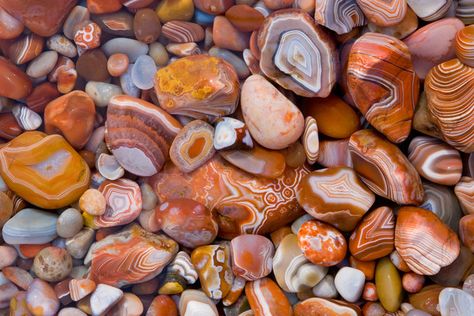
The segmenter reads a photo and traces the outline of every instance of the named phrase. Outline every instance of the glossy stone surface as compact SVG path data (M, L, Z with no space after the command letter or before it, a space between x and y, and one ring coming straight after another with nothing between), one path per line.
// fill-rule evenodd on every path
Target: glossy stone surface
M112 98L108 106L107 113L106 130L105 139L109 149L123 168L132 173L141 176L150 176L158 172L162 167L168 157L168 152L172 141L181 128L181 124L171 116L160 108L143 100L124 95L120 95ZM141 118L146 123L136 124L137 118Z
M190 289L183 292L180 297L179 304L179 309L180 315L200 315L198 314L213 316L219 316L218 312L214 302L203 292L199 290Z
M93 22L88 22L80 25L77 29L74 37L74 41L77 47L81 48L85 50L92 49L96 48L100 46L100 39L102 32L100 26Z
M69 288L70 296L73 301L78 301L85 297L91 293L95 290L96 286L95 282L93 280L85 279L73 279L69 281Z
M25 26L33 32L41 36L47 37L57 33L70 10L76 5L76 0L51 0L46 2L41 0L13 1L4 0L0 0L0 6L17 19L23 22Z
M341 167L343 168L332 168L316 170L304 177L298 186L297 195L298 203L307 212L315 218L327 222L344 231L351 231L364 214L369 210L375 200L375 196L359 179L354 171L349 168Z
M92 315L99 315L104 314L114 306L123 296L123 291L115 287L105 284L98 284L96 289L90 297L90 307Z
M253 138L261 145L270 149L282 149L287 147L298 139L302 134L304 130L304 121L303 116L299 109L288 99L281 93L268 81L262 75L251 75L244 83L242 87L241 102L242 111L245 122ZM254 97L259 94L259 98Z
M462 177L459 183L455 187L454 191L459 202L465 214L474 214L474 179L469 177Z
M405 38L417 30L419 24L418 18L412 9L409 7L405 16L403 20L398 24L391 26L386 27L377 25L369 22L367 26L370 32L382 33L399 39L403 39Z
M295 305L294 310L295 316L317 315L322 314L329 316L339 316L337 315L354 316L359 315L357 311L349 306L340 301L333 300L329 300L322 298L316 297L312 297L314 298L309 298Z
M264 234L273 231L297 218L301 213L297 206L295 186L308 171L304 166L295 169L287 168L282 176L276 179L257 178L242 171L226 163L220 157L216 156L195 171L188 174L183 173L171 163L166 164L162 171L149 180L160 200L164 201L174 198L190 198L199 202L216 212L219 229L219 235L229 239L243 233L255 233Z
M222 16L218 16L214 18L212 33L212 38L216 46L220 48L241 52L249 47L249 33L242 32L233 25L226 17Z
M418 99L419 89L419 81L414 71L408 48L404 43L397 39L383 34L373 33L366 33L355 42L351 49L347 67L347 86L356 106L370 123L373 126L391 141L396 143L404 141L408 136L411 130L411 122Z
M28 77L22 70L18 68L4 57L0 57L0 95L8 98L17 99L21 99L29 95L32 89L32 85L31 81Z
M39 132L25 132L10 142L0 150L0 174L10 188L27 201L39 207L52 209L65 206L77 200L86 189L89 183L90 171L86 163L66 141L61 135L49 135Z
M351 302L355 302L361 297L364 286L365 280L365 276L362 271L349 267L342 267L337 273L334 280L336 288L338 292L346 301Z
M277 315L282 316L289 316L293 315L292 308L283 291L279 288L277 284L269 278L263 278L246 284L245 293L249 302L249 304L255 316Z
M402 207L398 212L398 214L395 231L395 246L398 252L413 272L420 274L429 275L436 274L441 268L450 264L456 259L459 254L460 248L460 243L457 235L436 216L431 212L420 208L410 207Z
M420 175L432 182L444 185L454 185L460 180L462 171L462 164L461 157L458 151L441 141L437 139L425 136L418 136L411 140L408 152L408 157Z
M305 120L305 129L302 136L302 141L305 152L306 157L309 164L314 164L317 160L319 156L319 138L317 121L313 117L309 116Z
M461 218L460 222L459 223L459 235L462 242L465 245L471 250L471 253L474 249L474 214L470 214Z
M451 0L438 0L434 1L420 0L407 0L407 4L415 11L416 15L425 21L433 21L438 19L442 17L447 14L451 6L452 2Z
M395 222L395 218L392 210L388 207L383 206L371 211L368 215L364 217L352 234L349 240L349 248L352 255L359 260L368 261L377 259L388 255L393 251L394 247Z
M457 58L463 63L469 66L474 66L474 57L471 52L473 48L474 44L474 27L467 26L457 32L455 42L455 50Z
M221 151L219 152L220 156L233 165L249 173L266 178L272 178L274 179L280 177L284 172L286 167L285 158L282 154L276 151L270 151L258 146L257 146L250 150L237 150Z
M315 220L311 220L304 223L298 232L298 245L303 252L306 258L315 264L325 266L334 266L343 260L346 254L347 248L347 244L345 238L338 230L331 226L322 222Z
M0 228L10 219L13 214L13 203L9 196L2 192L0 192Z
M158 295L152 301L150 306L147 311L146 316L178 316L178 310L176 304L170 297L171 296L163 295Z
M319 24L324 26L339 34L344 34L349 32L353 29L366 24L366 19L364 14L355 0L346 1L342 0L317 0L315 4L315 21Z
M439 316L440 314L438 309L439 305L438 306L439 300L439 295L443 288L442 286L434 284L423 287L421 291L415 294L411 294L409 297L409 302L417 309L421 310L430 314Z
M230 247L227 243L217 245L212 245L200 246L193 251L191 255L191 260L198 273L202 288L206 295L212 299L220 299L226 296L229 291L230 291L233 279L233 275L231 266Z
M254 281L267 276L272 270L272 261L274 253L274 247L271 241L265 237L258 235L253 235L247 234L238 236L232 239L231 244L232 272L233 270L235 276L239 276L248 281Z
M416 73L422 80L426 77L431 68L441 63L449 60L455 57L455 39L457 32L464 27L462 21L456 18L446 18L428 24L414 32L408 37L404 39L404 42L407 46L411 54Z
M80 91L73 91L48 103L45 109L45 131L49 134L58 133L62 134L73 147L79 149L83 147L87 142L93 131L95 116L95 105L93 100L87 93ZM80 124L81 128L76 128Z
M4 40L7 39L13 39L20 35L23 31L24 27L23 23L18 20L2 8L0 6L0 39Z
M64 279L71 273L72 267L72 259L68 252L62 248L54 247L46 247L39 252L35 257L33 266L33 270L36 276L47 282L56 282L60 281Z
M117 53L113 54L108 58L107 63L107 69L110 75L114 77L118 77L125 73L127 71L129 64L129 60L127 54Z
M147 55L142 55L137 58L131 69L131 76L133 84L138 88L144 90L152 89L154 85L154 78L157 68L153 59L153 58Z
M420 291L424 284L425 279L423 275L420 275L412 272L408 272L403 275L402 282L403 289L409 293L415 293Z
M445 288L440 292L439 299L439 308L442 315L453 315L466 316L474 314L474 297L463 291L459 289L455 288Z
M28 309L32 314L36 316L45 315L51 316L56 314L60 307L60 303L52 287L46 282L40 279L35 279L32 283L28 289L26 293L26 301Z
M133 225L119 233L110 235L92 245L84 261L85 264L91 264L90 278L97 283L102 283L120 287L125 285L143 282L151 279L158 275L171 260L178 251L178 246L174 241L162 235L156 235L145 231L137 225Z
M229 8L225 13L226 18L237 28L241 31L245 32L249 32L253 31L258 30L264 20L264 16L257 10L246 4L236 4Z
M180 199L170 199L158 206L155 210L155 215L158 227L180 244L186 247L193 248L209 244L217 237L218 227L214 214L202 204L196 201L189 199L182 198Z
M325 276L328 270L326 267L312 264L304 255L298 245L298 240L297 235L290 233L284 237L277 248L273 260L273 273L278 284L284 291L293 293L305 291L310 289L321 282Z
M159 70L155 77L155 90L160 106L171 114L177 114L189 116L196 118L203 118L207 115L212 116L222 116L230 114L234 112L237 105L239 85L237 75L231 65L222 59L214 57L202 55L197 55L180 59ZM186 72L181 71L186 68Z
M309 97L327 97L336 81L335 45L327 33L305 12L293 9L289 9L273 13L266 18L258 34L258 46L261 52L260 67L264 74L284 88L292 91L299 95Z
M420 204L423 198L423 189L421 180L416 170L409 161L403 154L400 149L371 130L360 130L352 135L349 142L349 151L355 171L357 172L364 182L372 191L381 196L387 198L400 204Z
M161 22L164 23L173 20L177 20L188 21L193 17L194 9L193 0L177 0L179 1L171 0L162 0L156 8L156 12Z
M390 0L381 2L376 0L357 0L357 3L369 21L377 25L384 26L388 26L395 25L401 22L405 16L408 8L406 1L400 0Z
M170 159L182 172L190 172L198 168L207 161L212 158L215 152L213 144L214 142L214 128L209 124L200 120L194 120L183 127L178 133L171 144L170 151Z
M469 153L474 151L474 126L472 122L474 119L474 113L471 111L473 102L471 96L473 92L471 88L474 84L474 69L461 63L458 59L452 59L433 67L426 77L425 84L425 88L427 99L428 116L432 123L434 131L450 145L461 151Z
M155 41L160 36L161 32L161 26L159 18L153 10L148 8L144 8L137 11L134 17L133 24L133 28L135 36L139 41L149 44Z
M375 283L377 291L377 294L382 305L387 311L392 312L396 312L399 308L403 298L402 285L401 279L399 273L388 257L384 257L377 264L375 275Z

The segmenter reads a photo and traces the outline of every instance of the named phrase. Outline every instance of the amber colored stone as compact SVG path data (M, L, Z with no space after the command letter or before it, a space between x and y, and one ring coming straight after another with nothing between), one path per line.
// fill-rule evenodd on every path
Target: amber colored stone
M176 241L186 247L193 248L211 243L217 235L218 227L214 217L210 210L200 203L194 200L181 198L183 199L174 199L168 200L155 209L155 214L157 222L162 230Z
M334 316L354 316L361 315L360 310L357 306L340 301L336 300L330 300L317 297L309 298L295 305L294 310L294 316L311 316L315 315Z
M322 222L315 220L311 220L304 223L298 231L298 245L303 252L306 258L315 264L325 266L334 266L343 260L346 254L347 248L347 244L345 238L338 230L331 226Z
M145 43L149 44L157 40L161 33L161 27L160 20L156 13L151 9L141 9L137 11L134 17L133 26L134 32L136 39Z
M0 228L8 221L13 214L13 203L11 199L3 192L0 191Z
M233 0L194 0L194 5L200 10L211 15L218 15L222 14L232 6L234 2Z
M86 189L89 184L90 170L86 163L61 135L49 135L39 132L25 132L11 141L7 145L0 149L0 174L10 189L32 204L42 208L51 209L63 207L77 200Z
M56 33L57 33L70 10L76 5L77 0L50 0L46 1L42 0L26 0L22 1L0 0L0 6L17 19L23 22L25 26L33 32L41 36L48 37Z
M233 67L221 58L214 57L203 55L197 55L179 59L165 67L159 69L155 77L155 90L160 106L171 114L178 114L198 118L205 118L208 116L222 116L230 114L234 112L236 108L239 95L239 84L238 77Z
M271 151L258 146L257 146L250 150L232 150L219 152L224 159L235 166L254 175L269 178L278 178L284 173L286 165L284 155L276 151Z
M326 98L305 98L303 104L302 111L305 116L310 116L316 119L319 132L327 136L335 138L346 138L359 129L360 125L360 120L357 114L349 105L336 95L331 94Z
M74 37L74 41L78 48L81 48L85 50L92 49L96 48L100 46L100 39L102 31L99 25L91 21L85 21L76 28L76 32Z
M409 295L409 303L413 305L414 308L419 309L428 313L435 316L439 316L440 314L439 309L438 311L439 294L443 289L443 287L439 285L434 284L426 286L420 291L418 293Z
M472 251L470 252L474 252L474 214L469 214L463 217L462 217L459 223L459 232L460 238L464 245L465 245Z
M271 273L272 269L272 264L274 253L274 247L271 241L264 236L251 234L243 234L232 239L231 244L232 269L235 276L239 276L248 281L253 281L265 277Z
M350 256L349 258L349 262L350 266L359 270L363 272L366 278L366 280L373 280L374 278L375 273L376 261L361 261L355 258L354 256Z
M60 94L55 85L49 82L46 82L39 85L34 88L31 93L25 100L28 107L32 110L38 113L42 113L47 104L51 101L55 99L60 96Z
M0 97L2 96L13 99L21 99L29 95L32 89L32 84L30 78L21 70L5 58L0 56Z
M244 233L253 233L262 234L269 233L293 221L301 215L301 210L297 205L295 189L296 185L308 171L305 166L294 169L288 167L282 176L276 179L267 179L250 175L227 163L217 155L212 159L192 173L187 174L180 172L178 168L171 163L167 163L161 171L149 180L160 200L164 201L174 198L191 198L203 204L217 213L217 219L219 226L219 235L229 239Z
M107 69L107 58L101 49L95 49L87 51L79 57L76 63L76 69L79 76L83 78L87 81L95 81L104 82L108 80L109 76Z
M259 29L263 22L264 16L257 10L248 5L244 4L240 4L230 7L225 13L226 18L238 29L243 32L251 32Z
M212 245L200 246L193 251L191 255L191 260L197 271L202 288L206 295L212 299L220 299L226 296L230 291L233 279L233 275L231 267L230 248L227 242L219 245Z
M388 257L385 257L377 263L375 274L375 282L377 290L377 294L379 298L381 303L386 310L390 312L394 312L398 311L403 298L402 285L401 279L399 273Z
M194 12L194 7L193 0L161 0L156 9L156 13L162 23L165 23L172 20L179 20L186 21L190 20L193 16Z
M255 316L266 316L270 315L287 316L292 316L293 314L292 308L287 298L284 293L272 279L268 278L263 278L246 284L245 288L245 292L251 308Z
M424 192L420 177L417 171L397 146L386 140L372 130L364 129L356 132L350 137L349 146L349 150L354 168L367 186L375 193L400 204L412 204L419 205L423 200Z
M214 19L213 30L213 41L217 47L231 50L236 51L242 51L249 47L249 40L250 38L249 33L242 32L235 27L226 17L222 16L218 16Z
M34 258L42 249L52 246L50 245L52 244L49 243L45 244L23 244L19 245L19 252L26 258Z
M44 115L45 131L49 134L58 133L62 134L71 145L77 149L82 148L87 142L92 133L94 127L95 113L95 104L91 97L83 91L73 91L50 102L45 108Z
M10 140L14 138L22 133L22 130L20 126L15 118L12 113L0 113L0 138L7 139L5 140Z
M147 311L146 316L178 316L178 310L176 304L170 296L166 295L157 295L153 300L150 306Z
M24 24L9 14L4 9L0 7L0 38L1 40L8 39L13 39L20 35L23 32L24 28Z
M91 14L99 14L110 13L115 12L120 10L122 6L122 4L120 0L87 0L87 8Z
M280 243L287 235L292 234L292 231L290 226L285 226L273 231L270 235L271 239L275 247L275 248L279 246Z
M113 54L108 58L107 63L107 69L110 75L114 77L118 77L125 73L127 71L129 64L129 59L127 55L125 54L119 53L115 53L117 54Z

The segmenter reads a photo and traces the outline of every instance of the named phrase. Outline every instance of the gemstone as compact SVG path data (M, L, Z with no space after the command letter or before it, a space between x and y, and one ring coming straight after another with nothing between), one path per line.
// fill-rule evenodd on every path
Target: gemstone
M93 14L101 14L115 12L121 9L123 1L119 0L110 0L106 1L94 0L87 0L87 9Z
M308 164L313 164L317 161L319 154L319 138L317 121L313 117L309 116L305 120L305 129L303 133L302 140L305 151L306 156Z
M372 126L386 136L390 141L398 143L404 141L408 136L411 130L411 122L418 99L419 91L419 81L414 71L408 48L402 41L387 35L375 33L366 33L355 42L351 49L347 67L347 85L351 96L355 104Z
M45 121L45 130L48 134L59 133L63 135L66 139L74 148L79 149L85 146L93 131L96 111L94 101L89 95L82 91L73 91L50 102L46 106L44 115ZM81 125L81 129L76 127Z
M215 127L214 140L214 148L217 150L240 149L250 149L254 147L254 144L247 127L245 123L237 119L229 117L222 117L217 123Z
M321 298L336 298L338 295L334 282L334 277L331 275L326 275L325 277L312 288L312 292L316 297Z
M440 292L439 297L439 309L442 315L453 315L466 316L474 314L474 297L466 292L456 288L445 288Z
M395 231L395 246L398 252L413 272L426 275L434 275L443 267L447 266L453 262L459 254L460 248L460 243L457 235L434 214L431 212L420 208L412 207L401 207L398 214Z
M254 140L264 147L271 149L282 149L297 141L304 131L304 122L303 115L293 102L286 98L283 94L261 75L251 75L244 83L242 87L241 100L242 111L245 122ZM258 94L259 98L254 97Z
M359 179L353 169L345 167L334 168L322 169L313 171L304 177L298 185L297 193L297 197L299 205L314 218L327 222L344 231L349 231L353 230L357 223L373 204L375 200L375 196Z
M193 16L194 12L194 7L193 0L162 0L156 8L156 13L162 23L165 23L172 20L177 20L186 21L190 20Z
M140 41L148 44L152 43L157 40L161 33L161 27L160 20L156 13L152 9L148 8L144 8L137 11L134 17L133 24L133 29L135 37Z
M31 284L26 293L26 301L29 312L30 311L35 315L55 315L59 309L60 303L53 288L46 282L40 279L35 279Z
M415 293L419 292L422 288L424 284L426 278L422 275L417 274L412 272L408 272L403 275L402 279L402 283L403 289L409 293Z
M219 157L215 156L194 172L187 174L180 172L178 168L171 163L167 163L162 171L153 177L149 181L161 201L177 198L189 198L197 201L216 212L220 236L230 239L237 235L245 233L262 234L271 232L292 221L302 214L297 205L295 190L303 175L307 174L308 170L304 166L297 168L286 168L285 173L277 179L267 179L250 175L226 163Z
M118 77L125 73L127 71L129 64L129 60L127 54L117 53L113 54L108 58L107 63L107 69L110 75L114 77Z
M108 41L101 46L101 50L105 53L107 57L109 57L114 54L119 53L127 55L131 63L134 63L137 59L139 57L148 53L149 49L148 45L144 43L137 40L123 37L117 37ZM96 81L101 81L100 79Z
M460 181L456 185L454 191L459 202L465 214L474 214L474 179L469 177L462 177Z
M365 282L365 277L364 273L357 269L349 267L342 267L337 273L334 280L336 289L343 299L349 302L355 302L361 297Z
M64 249L56 247L46 247L41 250L35 257L33 265L33 270L36 276L45 281L50 282L58 282L63 280L71 273L72 269L72 259L68 252Z
M178 59L167 66L158 70L155 77L155 90L160 106L171 114L176 114L188 116L195 118L204 118L207 116L222 116L230 114L236 110L239 93L239 84L237 75L232 66L222 59L210 56L198 55ZM182 69L188 69L184 73Z
M107 69L107 58L104 53L107 43L100 48L88 50L79 56L76 63L76 70L78 75L87 81L108 81L109 75Z
M73 301L78 301L85 297L94 291L96 287L96 283L92 280L86 279L73 279L69 281L69 288L70 296Z
M108 106L107 113L106 129L105 140L109 148L121 166L128 171L139 176L150 176L160 171L168 156L169 147L172 141L181 128L181 124L170 115L164 111L159 107L140 99L124 95L113 96ZM137 120L141 120L141 124L137 124Z
M192 248L209 244L216 238L218 230L218 225L211 211L202 204L191 199L182 198L178 199L170 199L163 203L155 209L155 214L158 225L166 234L185 247Z
M3 40L13 39L19 36L24 30L24 26L22 22L18 20L7 12L7 11L0 7L0 39Z
M437 20L447 14L452 4L452 0L439 0L435 1L425 0L407 0L407 4L413 9L418 17L425 21L433 21Z
M196 315L217 316L219 315L216 307L214 302L203 292L199 290L189 289L191 290L185 290L181 295L179 301L179 309L180 315L188 316L189 315ZM163 314L163 316L170 316L168 313L167 314Z
M39 78L47 75L55 66L58 59L58 53L54 51L45 51L38 56L30 62L26 70L26 74L32 78Z
M443 287L439 285L433 284L424 287L420 292L413 294L409 295L409 303L417 309L421 310L430 314L431 315L435 315L440 316L439 309L439 295Z
M147 311L146 316L178 316L178 310L176 304L170 296L166 295L159 295L154 298L149 307ZM192 291L194 290L189 290Z
M260 67L264 74L284 88L292 91L299 95L309 97L327 97L336 82L336 62L335 45L331 37L305 12L294 9L290 9L273 13L266 18L258 34L258 46L261 52Z
M245 293L249 302L249 304L255 316L277 315L282 316L289 316L293 315L292 308L287 298L284 293L272 279L268 278L264 278L252 282L248 282L245 287Z
M31 93L25 100L28 107L34 111L38 113L43 112L46 105L53 100L60 96L60 94L57 89L56 86L49 82L45 82L34 87Z
M352 234L349 240L349 248L352 255L359 260L368 261L374 260L388 255L393 251L394 247L395 219L393 212L389 207L382 206L368 213L362 220Z
M345 34L360 26L366 25L366 19L362 11L355 0L317 0L315 7L315 22L322 25L339 34Z
M322 298L316 297L312 297L314 298L309 298L295 305L294 310L294 315L297 316L318 315L337 316L341 315L348 316L355 316L361 314L359 309L359 313L348 305L340 301L334 300L329 300Z
M133 84L138 88L144 90L152 89L154 85L154 78L157 68L153 59L153 58L147 55L142 55L144 56L139 56L133 65L131 69L131 76Z
M246 4L237 4L230 7L225 13L226 18L239 30L243 32L250 32L258 30L263 23L264 17L259 11Z
M249 33L245 32L242 32L238 29L224 16L216 16L213 23L212 34L212 38L216 46L220 48L241 52L245 49L249 47Z
M272 270L272 261L274 253L274 247L272 242L265 236L245 234L232 238L231 245L232 269L235 275L243 278L248 281L254 281L267 276Z
M418 29L418 18L414 11L409 7L405 16L403 20L398 24L391 26L385 27L377 25L369 22L367 26L370 32L381 33L400 39L404 39L405 38L414 32Z
M115 287L105 284L98 284L95 290L90 297L90 306L92 315L99 315L104 314L112 308L123 296L123 291Z
M172 42L178 43L199 42L204 39L204 29L198 24L190 22L182 21L169 21L164 24L162 28L162 35Z
M357 172L367 186L376 194L389 199L400 204L420 204L423 199L423 189L421 180L416 170L409 161L403 154L400 149L371 130L366 129L355 132L351 137L349 143L349 151L355 171Z
M473 252L474 248L474 214L470 214L461 218L460 222L459 223L459 235L462 242L465 245Z
M0 96L2 96L13 99L21 99L28 96L32 90L32 84L30 79L22 70L18 68L4 57L0 57Z
M343 260L346 254L347 246L345 238L338 230L331 226L322 222L315 220L311 220L304 223L298 232L298 246L303 252L306 258L315 264L325 266L334 266Z
M474 47L474 26L467 26L457 32L455 42L455 50L457 58L463 63L471 67L474 67L474 56L472 55L472 51ZM449 0L445 2L450 2Z
M73 58L77 56L77 49L73 42L71 42L68 38L63 35L59 34L56 34L49 38L46 43L47 47L52 51L54 51L61 55L71 58Z
M137 225L133 225L118 233L109 235L91 246L84 262L87 265L91 264L90 278L96 282L121 287L126 285L144 282L156 277L172 259L178 251L178 246L173 240L168 238L163 235L157 235L147 232Z
M390 312L394 312L398 311L403 298L402 285L401 279L399 273L388 257L385 257L378 261L376 268L375 275L375 283L377 291L377 294L382 305L386 310Z
M408 8L406 1L402 0L390 0L381 2L376 0L357 0L357 3L369 21L377 25L384 26L388 26L395 25L401 22L405 16Z

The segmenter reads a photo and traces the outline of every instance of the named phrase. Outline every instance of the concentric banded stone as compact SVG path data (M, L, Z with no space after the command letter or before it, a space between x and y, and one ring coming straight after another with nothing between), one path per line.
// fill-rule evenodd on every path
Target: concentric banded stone
M362 11L355 0L316 0L315 7L315 20L318 24L323 25L340 35L345 34L351 31L355 28L366 24L366 19Z
M357 3L360 7L369 21L377 25L384 26L388 26L395 25L401 22L405 16L407 11L407 5L406 1L402 0L357 0Z

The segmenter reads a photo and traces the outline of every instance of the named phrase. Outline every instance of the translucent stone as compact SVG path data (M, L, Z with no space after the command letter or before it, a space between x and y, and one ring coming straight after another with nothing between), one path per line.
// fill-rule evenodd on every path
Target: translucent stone
M468 294L468 293L456 288L445 288L440 292L439 297L439 309L442 316L465 316L474 315L474 297Z
M133 64L130 64L127 71L121 76L120 77L120 84L123 91L126 94L133 97L139 97L140 93L140 92L139 88L134 85L132 78L132 74Z
M131 76L133 84L137 87L143 90L147 90L154 87L154 77L156 73L157 69L153 58L147 55L143 55L138 57L136 61L131 70Z
M105 43L101 48L107 56L117 53L122 53L128 56L131 63L134 63L139 57L148 53L149 48L146 44L136 40L127 38L115 38Z

